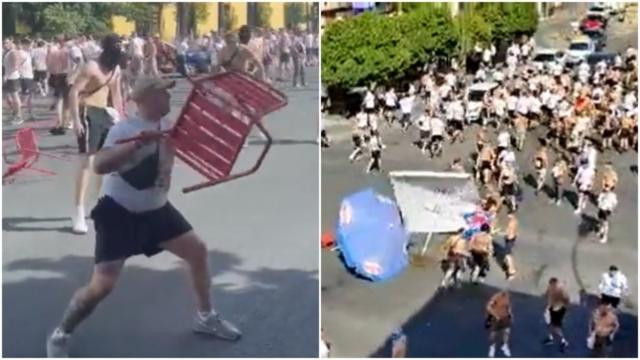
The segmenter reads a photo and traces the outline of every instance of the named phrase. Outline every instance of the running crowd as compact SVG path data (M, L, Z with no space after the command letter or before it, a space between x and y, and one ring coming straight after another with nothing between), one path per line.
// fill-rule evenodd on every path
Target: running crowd
M443 243L445 275L440 286L446 288L457 283L465 270L470 269L472 282L483 281L488 272L494 236L500 232L497 221L501 208L507 211L507 225L504 231L504 257L499 263L509 281L516 273L513 251L518 232L517 213L522 191L519 179L533 177L536 196L548 196L549 203L560 207L564 201L570 201L576 215L586 212L590 201L596 205L596 223L592 227L601 244L607 244L610 217L618 205L616 191L619 176L611 159L618 154L637 150L637 50L633 49L592 63L582 59L572 62L558 59L544 62L533 61L538 50L534 40L523 37L508 47L504 63L494 61L496 48L476 48L479 63L475 72L467 74L454 59L445 71L435 64L426 64L420 78L406 82L398 92L392 85L367 88L359 111L353 117L353 150L347 159L352 163L368 155L365 172L382 171L382 157L385 147L379 127L398 127L421 153L432 158L441 156L447 149L447 144L462 143L476 123L475 152L457 156L446 170L460 172L471 171L482 196L481 207L493 220L470 239L463 239L463 228ZM628 291L626 278L613 264L600 285L601 303L593 313L588 344L596 354L604 354L618 328L616 308ZM489 356L495 356L495 345L502 333L504 355L509 356L508 337L512 318L509 294L503 291L492 297L487 306L486 328L491 331ZM563 353L568 344L562 332L562 320L569 304L568 296L557 278L550 278L547 293L547 312L545 316L550 332L543 342L548 345L558 338ZM534 155L530 159L534 174L526 174L515 153L525 151L528 136L536 138ZM330 147L330 139L324 128L321 134L323 147ZM407 339L396 332L399 346L406 346ZM418 131L418 139L408 137L413 126ZM574 204L568 196L573 188L578 196ZM598 155L606 157L604 161L597 162Z

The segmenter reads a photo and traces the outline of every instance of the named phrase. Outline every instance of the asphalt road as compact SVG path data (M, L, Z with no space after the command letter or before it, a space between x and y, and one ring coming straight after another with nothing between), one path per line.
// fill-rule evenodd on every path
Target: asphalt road
M484 308L489 296L507 286L513 298L515 320L511 345L512 355L518 357L552 357L561 355L555 347L544 347L539 343L546 331L542 316L544 301L540 295L544 290L548 279L553 275L565 282L573 301L565 323L567 338L571 344L564 356L582 357L588 354L585 344L589 311L593 308L599 277L611 264L617 264L628 277L631 294L620 315L622 327L615 342L613 356L637 357L637 176L629 170L637 164L637 153L620 154L608 152L599 156L599 163L611 158L620 176L619 207L611 220L610 243L601 246L589 230L590 217L576 217L570 204L566 202L560 207L549 205L547 196L535 197L531 185L524 186L524 200L518 212L520 233L515 251L515 259L519 274L508 284L495 261L485 285L476 286L466 285L461 289L439 293L435 290L442 275L437 264L439 255L432 244L425 263L411 266L399 278L383 283L372 283L357 279L347 273L334 251L322 250L321 284L322 304L322 326L333 345L332 357L390 356L388 337L395 328L402 326L408 337L408 357L487 357L488 337L483 328ZM347 195L369 185L384 194L393 195L387 174L364 174L365 160L350 166L347 157L351 149L350 126L340 119L329 117L324 124L334 144L322 152L322 232L332 232L336 223L340 200ZM444 170L454 157L468 158L472 151L472 142L446 146L443 159L431 160L424 157L409 143L418 137L416 129L404 135L397 129L387 129L383 127L382 137L388 147L382 154L382 166L386 172L397 170ZM609 45L626 49L628 38L632 36L637 44L637 30L623 31L612 24ZM529 135L524 152L517 155L525 176L531 174L530 160L535 148L535 136ZM551 24L545 32L561 31L562 22L548 20L540 25ZM596 210L591 204L585 214L595 216ZM564 10L577 16L573 4ZM436 237L431 243L436 245L443 237ZM466 137L473 140L476 128ZM500 224L505 224L503 214ZM419 242L421 237L413 236Z
M116 290L77 331L73 340L72 355L79 357L316 357L318 350L318 188L319 184L317 138L318 84L317 68L308 69L309 88L293 89L281 84L289 98L289 106L266 118L264 122L274 138L274 144L260 170L250 177L184 195L179 189L201 181L201 177L180 162L176 165L170 199L183 213L208 245L212 274L214 307L245 332L240 342L232 343L195 335L190 330L194 313L194 301L180 262L169 254L163 253L152 258L138 257L130 259ZM14 183L3 187L3 357L45 357L45 338L59 320L74 290L86 282L92 269L93 231L85 236L70 235L75 163L42 158L37 166L59 173L55 176L20 174ZM37 126L41 150L74 158L75 141L73 136L52 137L45 131L53 115L46 110L50 100L37 101L36 114L40 120L26 125ZM252 164L261 148L262 140L253 136L238 161L237 168L243 169ZM176 117L190 87L183 79L173 91L171 116ZM12 146L10 138L16 128L3 123L4 146ZM95 200L94 196L87 208L91 208Z

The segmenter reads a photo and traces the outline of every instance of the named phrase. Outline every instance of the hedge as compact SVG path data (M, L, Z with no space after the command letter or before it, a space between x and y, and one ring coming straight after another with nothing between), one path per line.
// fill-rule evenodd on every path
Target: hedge
M410 70L436 58L448 58L454 56L465 56L478 42L484 44L511 39L516 35L534 33L537 26L537 12L534 3L464 3L468 8L455 18L451 17L448 7L429 4L413 8L409 12L399 15L391 16L370 12L344 20L334 22L328 25L322 38L322 80L326 86L348 88L356 86L368 85L372 82L385 82L401 78Z

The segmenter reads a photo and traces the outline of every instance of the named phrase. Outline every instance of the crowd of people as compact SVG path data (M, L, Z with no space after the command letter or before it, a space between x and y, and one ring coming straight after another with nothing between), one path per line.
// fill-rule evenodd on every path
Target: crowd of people
M536 197L547 196L550 205L562 206L565 201L570 202L576 215L585 214L591 201L595 206L593 230L601 244L607 244L610 230L609 219L617 208L619 179L614 160L620 154L637 150L637 51L632 47L612 58L590 63L585 57L574 63L560 59L543 62L533 60L538 48L533 38L524 37L515 41L507 48L504 62L497 62L495 47L477 48L476 58L481 59L476 69L460 66L455 58L446 66L426 64L420 78L406 80L399 89L391 85L366 88L359 112L351 117L353 149L347 159L352 163L369 155L365 172L382 171L381 160L386 147L382 137L382 127L401 130L404 138L425 156L436 158L453 149L453 144L472 138L476 142L471 154L456 154L446 171L471 172L482 197L478 207L493 220L469 239L463 238L463 228L443 243L445 273L440 287L447 288L459 282L463 272L469 269L472 282L482 282L489 271L495 236L504 233L504 255L499 264L509 282L517 273L513 252L518 234L518 206L522 199L521 179L530 178ZM606 293L610 288L601 286L602 305L596 309L590 332L598 350L609 343L618 327L614 309L626 290L626 281L613 282L618 299L612 304ZM498 331L504 335L503 354L511 356L507 342L511 316L507 291L493 297L487 308L487 328L491 330L489 355L494 357ZM561 280L553 277L549 283L548 297L550 316L547 321L563 352L567 343L561 331L562 318L568 301L560 288ZM505 230L498 229L498 217L503 209L508 214ZM322 129L322 147L329 147L331 142L327 132ZM620 276L617 268L612 266L611 277ZM571 191L577 194L577 201L571 201ZM545 343L553 341L550 334Z

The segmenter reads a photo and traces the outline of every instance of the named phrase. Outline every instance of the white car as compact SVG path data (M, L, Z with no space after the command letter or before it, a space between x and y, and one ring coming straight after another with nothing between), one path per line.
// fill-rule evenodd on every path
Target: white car
M566 62L571 65L574 65L582 60L586 60L587 56L595 52L596 52L596 45L589 37L583 36L573 40L570 44L567 53Z
M592 15L590 14L603 16L604 18L608 20L610 15L610 8L605 5L605 3L594 3L596 4L591 5L588 10L586 15Z
M467 123L475 122L481 119L484 108L484 102L488 94L499 85L494 82L483 82L481 83L477 83L470 86L467 91L466 98L467 105L466 108L466 115L465 115Z
M532 61L535 67L540 71L550 68L552 64L558 63L563 66L566 60L566 56L564 52L556 49L538 49L533 56Z

